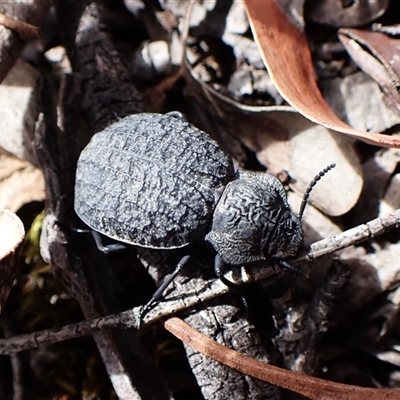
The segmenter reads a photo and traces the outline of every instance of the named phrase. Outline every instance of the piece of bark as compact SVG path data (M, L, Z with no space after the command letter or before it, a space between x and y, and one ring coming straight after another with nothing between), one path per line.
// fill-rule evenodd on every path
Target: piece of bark
M41 255L52 264L54 274L60 278L73 297L77 299L84 315L88 319L100 316L94 299L91 293L80 262L72 246L68 221L72 220L73 183L78 137L73 136L79 123L74 117L79 106L76 95L76 87L72 84L66 86L63 97L64 102L70 100L69 108L64 104L62 108L65 119L61 118L65 132L60 130L57 126L55 112L50 104L54 96L53 89L54 81L49 81L44 84L42 99L45 111L44 117L38 125L38 133L35 140L35 146L38 158L41 161L46 183L46 214L43 224L41 240ZM139 394L133 382L134 378L126 368L116 341L111 330L103 333L95 333L93 337L96 343L115 390L121 399L146 399ZM151 386L150 390L159 390L160 386Z
M16 275L18 262L24 242L25 234L24 227L21 220L13 213L7 210L2 210L0 213L0 276L0 314L2 311L5 303L7 299Z
M64 16L60 22L61 26L68 28L62 40L70 59L72 69L81 76L82 110L88 119L91 132L97 132L119 119L142 110L141 98L130 78L130 74L112 43L106 27L102 21L102 8L100 4L85 2L77 4L73 1L56 1L57 14ZM77 21L76 15L82 15ZM70 28L76 26L76 30Z
M399 138L366 131L357 131L339 119L326 102L321 93L316 83L310 50L305 34L281 11L277 0L271 1L268 4L254 0L244 0L254 36L269 72L281 95L300 113L312 121L333 130L374 145L385 147L400 147L400 142Z
M93 2L80 3L63 1L56 4L60 25L69 27L68 34L61 39L67 50L75 77L80 76L79 84L63 91L64 98L59 110L59 120L68 137L75 138L73 146L64 146L68 151L59 170L70 171L64 182L69 191L66 197L68 213L72 213L73 190L76 162L82 143L88 139L84 137L80 117L83 113L89 123L89 134L93 133L119 118L141 110L140 98L119 55L110 38L107 28L101 18L100 6ZM165 399L169 398L169 393L155 367L148 358L133 331L125 331L116 329L94 337L115 390L122 399L139 398L143 399L156 398ZM78 296L84 315L88 318L96 314L109 314L120 310L118 289L115 285L109 265L103 263L104 268L100 274L94 268L94 261L89 257L90 261L81 269L85 271L86 289L92 294L88 304L84 302L88 294ZM148 381L150 376L153 381L151 385ZM113 298L112 302L108 302L106 298ZM77 30L70 29L75 26Z
M299 301L293 304L285 301L285 296L280 300L274 301L274 305L276 318L276 325L279 331L278 335L274 338L274 342L283 356L284 362L284 367L293 371L301 372L308 375L314 375L319 367L319 356L318 354L320 341L329 329L334 325L336 309L335 304L337 297L342 295L343 289L348 282L350 275L349 267L343 263L339 259L335 259L328 271L321 285L317 289L311 299Z
M184 317L185 322L197 331L230 348L255 359L265 362L270 361L255 328L244 318L237 318L237 313L243 313L239 308L218 300L206 303L188 316ZM247 376L205 356L189 346L185 346L188 359L205 399L225 399L233 397L238 400L253 399L269 399L277 400L281 398L279 389L269 383Z
M93 298L90 294L87 282L83 275L80 263L71 245L70 233L67 228L66 217L71 213L72 195L72 185L71 166L69 165L67 152L60 151L65 148L71 150L75 147L66 141L67 139L63 132L58 128L54 102L53 82L49 79L43 83L42 100L45 112L39 122L37 128L37 132L35 136L35 146L37 158L41 163L46 183L46 200L45 207L46 215L43 222L42 232L40 243L42 257L53 265L53 273L61 279L73 297L77 299L86 318L92 318L99 315L96 311ZM109 373L118 394L121 398L138 398L134 390L130 389L129 380L114 349L114 345L108 333L93 335L105 365Z

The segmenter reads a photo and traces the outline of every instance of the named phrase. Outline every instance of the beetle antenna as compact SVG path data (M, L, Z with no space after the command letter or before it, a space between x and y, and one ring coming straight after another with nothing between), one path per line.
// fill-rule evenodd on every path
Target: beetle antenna
M300 209L298 216L299 220L301 220L303 216L305 208L311 192L314 187L320 179L336 166L336 164L332 163L316 175L309 184L304 194Z

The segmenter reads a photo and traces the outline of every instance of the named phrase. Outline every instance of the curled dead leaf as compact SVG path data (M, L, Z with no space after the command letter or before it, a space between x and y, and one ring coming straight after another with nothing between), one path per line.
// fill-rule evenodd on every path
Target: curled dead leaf
M180 319L175 317L167 319L164 323L164 327L175 336L181 340L186 344L208 356L224 364L241 372L290 390L316 400L381 400L385 399L400 400L400 391L387 389L375 389L337 383L321 379L282 369L251 358L224 346L196 331Z
M364 72L372 77L379 85L386 96L385 99L388 105L396 112L400 113L400 95L398 89L400 85L400 60L398 55L400 50L400 40L391 38L384 33L364 31L355 29L341 29L339 32L339 38L350 55L355 62Z
M280 8L277 0L266 3L255 0L246 0L244 1L254 36L268 70L281 95L300 113L312 121L335 131L343 133L373 145L385 147L400 147L400 141L399 137L393 137L371 132L357 131L339 119L329 106L323 97L317 85L314 75L314 71L310 52L306 38L303 32L287 18Z

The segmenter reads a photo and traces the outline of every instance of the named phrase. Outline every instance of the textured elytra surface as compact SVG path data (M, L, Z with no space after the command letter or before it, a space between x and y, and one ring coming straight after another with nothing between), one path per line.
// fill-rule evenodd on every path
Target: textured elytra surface
M210 224L214 209L226 186L234 175L234 168L231 160L208 135L177 116L143 113L127 117L96 134L81 154L78 162L75 191L75 209L79 217L93 229L122 242L153 248L172 248L181 247L193 241L203 239Z

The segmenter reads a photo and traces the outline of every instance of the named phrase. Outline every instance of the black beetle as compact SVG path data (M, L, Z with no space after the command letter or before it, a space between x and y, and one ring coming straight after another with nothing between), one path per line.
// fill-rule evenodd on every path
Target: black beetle
M215 271L222 281L229 286L234 285L223 277L222 270L225 265L241 265L266 260L277 263L286 268L291 268L286 260L296 256L303 245L302 213L311 188L320 177L335 165L329 166L313 180L305 195L299 216L292 214L282 183L274 176L265 172L235 171L232 161L209 136L186 121L181 114L175 112L167 114L142 113L129 116L113 124L94 136L79 157L76 175L75 198L75 210L79 217L91 228L109 237L128 244L158 249L171 249L183 247L194 241L205 240L212 244L217 254L215 260ZM179 266L187 262L184 257Z

